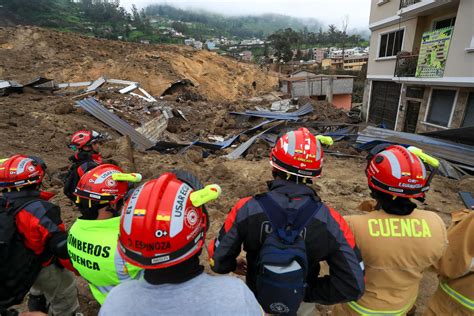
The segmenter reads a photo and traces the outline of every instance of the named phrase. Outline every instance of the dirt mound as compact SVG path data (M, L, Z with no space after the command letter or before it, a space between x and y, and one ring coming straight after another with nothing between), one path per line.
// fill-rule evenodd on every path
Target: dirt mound
M98 39L70 33L65 33L34 27L19 27L17 28L0 28L0 79L15 79L21 82L26 82L39 75L51 78L59 82L68 82L94 80L102 75L112 78L136 81L152 94L158 96L169 87L170 83L185 78L191 80L196 87L196 93L211 101L236 100L252 96L256 93L252 87L252 81L257 82L259 91L270 91L277 83L277 75L263 72L255 65L240 63L235 60L207 51L196 51L186 46L168 45L150 45Z

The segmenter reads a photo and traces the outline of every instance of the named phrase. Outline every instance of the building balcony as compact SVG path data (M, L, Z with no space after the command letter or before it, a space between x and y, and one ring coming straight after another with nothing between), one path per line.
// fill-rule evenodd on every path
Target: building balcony
M418 54L415 55L411 53L407 52L400 52L397 56L395 68L394 77L415 77L417 66L418 58Z
M434 9L444 5L450 4L453 0L445 0L441 1L437 0L400 0L400 4L399 9L397 13L399 17L409 17L428 14Z
M415 4L421 2L421 0L400 0L400 5L399 9L402 9Z

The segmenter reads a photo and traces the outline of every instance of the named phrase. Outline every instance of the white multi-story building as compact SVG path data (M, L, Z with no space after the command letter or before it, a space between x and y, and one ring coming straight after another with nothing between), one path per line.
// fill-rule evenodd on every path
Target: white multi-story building
M372 0L369 27L372 31L367 75L368 83L365 91L363 113L369 123L384 124L387 128L408 132L423 132L470 126L474 125L474 0Z

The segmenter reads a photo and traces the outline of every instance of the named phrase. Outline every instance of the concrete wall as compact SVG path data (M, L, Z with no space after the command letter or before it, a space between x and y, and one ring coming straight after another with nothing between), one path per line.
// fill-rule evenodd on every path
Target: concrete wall
M379 0L372 0L371 3L371 8L369 20L369 24L383 20L392 16L396 15L400 5L400 0L390 0L384 4L382 5L377 5L381 1Z
M317 79L309 79L309 91L308 88L308 83L306 80L302 81L296 81L290 82L291 92L292 97L309 96L315 96L326 95L328 87L328 80L323 78L322 82L319 78ZM353 90L353 78L345 78L343 79L334 79L333 94L352 94ZM290 90L286 93L290 94Z
M368 68L368 76L374 75L379 76L389 76L393 77L396 63L396 56L383 58L382 59L378 58L380 35L387 32L395 31L405 27L402 47L402 51L412 51L413 47L417 23L417 19L416 17L406 21L393 25L373 31L371 35Z
M453 35L449 50L447 62L444 75L446 77L473 77L474 81L474 52L466 52L465 49L469 47L474 35L474 23L473 19L474 13L474 0L462 0L460 3L457 16Z

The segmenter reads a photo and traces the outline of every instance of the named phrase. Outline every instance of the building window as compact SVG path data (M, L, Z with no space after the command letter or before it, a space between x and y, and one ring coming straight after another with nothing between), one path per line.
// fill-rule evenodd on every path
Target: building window
M474 126L474 92L470 92L469 95L464 118L462 125L462 127Z
M456 17L451 17L453 18L450 18L438 21L435 21L433 25L433 30L441 29L443 28L450 27L455 25Z
M384 34L381 35L380 38L379 58L395 56L401 51L404 33L404 29Z
M448 90L432 89L431 100L426 120L429 124L430 123L441 126L448 127L456 95L456 90Z

